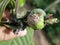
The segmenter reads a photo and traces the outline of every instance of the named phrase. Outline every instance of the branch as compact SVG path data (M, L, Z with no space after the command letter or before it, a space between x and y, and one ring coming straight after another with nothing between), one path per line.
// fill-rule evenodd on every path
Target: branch
M46 8L45 11L46 11L56 6L60 1L60 0L57 0L55 1Z

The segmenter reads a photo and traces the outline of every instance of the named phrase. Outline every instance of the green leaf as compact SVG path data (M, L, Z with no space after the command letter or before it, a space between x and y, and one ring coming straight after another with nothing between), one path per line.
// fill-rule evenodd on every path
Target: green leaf
M56 0L30 0L30 4L35 7L44 9L50 4Z
M7 8L11 9L10 10L15 8L15 0L11 0L6 7Z
M23 7L25 3L26 0L18 0L18 7Z
M0 0L0 4L2 1L3 0Z
M1 23L2 16L5 9L10 0L2 0L0 3L0 21Z

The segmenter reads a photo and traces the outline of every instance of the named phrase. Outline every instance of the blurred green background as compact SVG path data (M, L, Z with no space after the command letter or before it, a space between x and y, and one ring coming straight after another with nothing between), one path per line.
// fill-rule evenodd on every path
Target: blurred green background
M25 4L25 8L30 10L34 8L40 8L46 11L47 15L49 14L53 14L53 17L57 18L58 20L59 18L59 22L57 23L49 24L45 26L42 30L35 30L35 31L29 27L27 27L28 32L26 36L20 38L16 38L8 41L4 41L0 42L0 45L34 45L35 42L35 45L60 45L60 0L19 0L19 2L18 6L20 7L24 7ZM33 39L33 43L32 41ZM1 1L0 0L0 2L1 2ZM19 4L20 4L20 5L19 6Z
M46 11L47 14L47 16L48 14L53 14L54 17L56 18L59 19L59 23L53 23L53 24L49 24L45 26L44 29L42 29L42 31L39 32L39 31L35 31L35 34L38 34L34 36L36 37L36 39L35 42L39 42L39 39L40 39L40 43L39 44L38 43L36 43L36 45L60 45L60 0L28 0L29 3L28 3L31 6L35 7L35 8L41 8ZM43 33L41 34L41 32ZM38 37L36 37L38 35ZM36 41L37 39L38 41ZM40 38L37 38L40 37ZM44 39L46 39L44 40ZM44 37L44 38L43 38ZM44 42L45 42L45 43ZM44 44L43 44L44 43Z

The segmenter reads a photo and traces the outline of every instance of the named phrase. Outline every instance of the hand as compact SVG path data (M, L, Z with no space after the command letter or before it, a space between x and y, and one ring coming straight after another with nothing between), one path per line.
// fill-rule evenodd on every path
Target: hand
M25 35L26 35L27 32L26 29L22 31L19 31L18 34L14 34L12 30L9 29L8 31L7 28L3 26L1 26L0 29L0 41L4 40L8 40L12 39L16 37L21 37Z

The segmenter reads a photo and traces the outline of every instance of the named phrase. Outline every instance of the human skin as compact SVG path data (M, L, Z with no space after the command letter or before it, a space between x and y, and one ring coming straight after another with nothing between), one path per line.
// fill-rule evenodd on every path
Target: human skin
M1 26L0 29L0 41L4 40L8 40L12 39L16 37L21 37L25 36L27 32L26 29L22 31L19 31L18 34L14 34L12 30L11 29L8 33L7 31L9 30L6 31L7 28L3 26Z
M18 34L14 34L13 32L14 31L4 26L0 26L0 41L4 40L8 40L12 39L16 37L20 37L25 36L27 32L25 28L23 31L19 31ZM3 21L9 19L10 19L10 12L7 8L3 14L3 18L2 19Z

